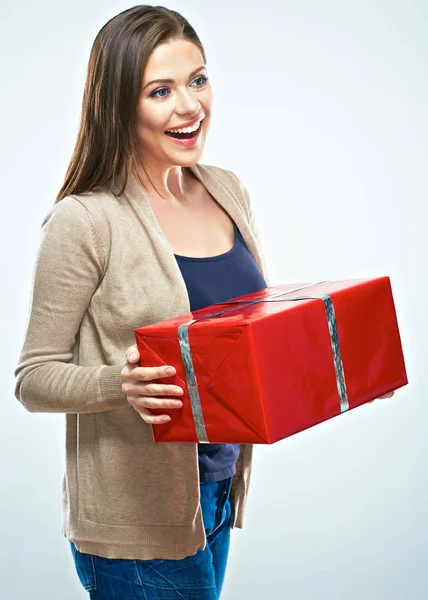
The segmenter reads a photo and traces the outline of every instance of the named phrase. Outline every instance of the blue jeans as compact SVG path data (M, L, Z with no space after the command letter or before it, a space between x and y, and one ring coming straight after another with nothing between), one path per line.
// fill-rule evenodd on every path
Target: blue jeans
M219 600L224 580L230 543L231 509L230 496L232 477L221 481L201 484L201 506L207 540L206 550L198 550L196 554L177 560L158 559L148 560L112 559L84 553L77 550L73 542L70 543L76 569L80 582L89 593L91 600Z

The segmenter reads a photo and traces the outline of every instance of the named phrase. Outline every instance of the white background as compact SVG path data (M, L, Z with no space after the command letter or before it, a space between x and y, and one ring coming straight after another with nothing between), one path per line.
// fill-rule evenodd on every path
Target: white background
M189 1L167 3L189 19L206 47L208 70L215 96L211 128L202 162L234 170L251 192L273 281L279 283L390 275L410 382L391 399L377 401L272 446L257 447L245 529L233 531L230 561L222 600L416 600L428 598L428 470L426 429L427 283L427 114L428 3L422 0L352 1L265 0L261 3L233 0L209 2ZM112 1L34 2L1 5L1 237L1 397L0 596L6 600L73 600L89 598L78 581L67 541L61 536L60 490L64 464L64 416L27 413L14 397L13 371L19 357L29 305L31 274L39 241L41 223L61 186L76 138L87 61L94 37L107 20L133 4Z

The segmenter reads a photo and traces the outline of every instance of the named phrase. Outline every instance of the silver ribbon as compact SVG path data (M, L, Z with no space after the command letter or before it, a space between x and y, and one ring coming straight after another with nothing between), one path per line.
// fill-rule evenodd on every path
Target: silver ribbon
M189 327L194 323L204 319L215 317L234 310L262 302L277 301L295 301L309 299L322 299L325 308L330 337L341 412L349 411L349 405L343 365L337 328L337 323L333 303L331 297L327 295L303 295L283 298L283 296L323 282L301 286L288 291L248 302L240 301L226 301L221 304L235 304L237 305L187 322L178 327L178 339L184 368L196 433L199 443L209 443L204 421L196 375L192 359L189 336Z

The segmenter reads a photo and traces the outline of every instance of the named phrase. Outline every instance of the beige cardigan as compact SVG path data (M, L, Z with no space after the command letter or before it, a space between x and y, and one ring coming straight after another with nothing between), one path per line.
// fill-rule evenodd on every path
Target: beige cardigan
M123 195L117 196L106 190L68 196L53 206L43 222L42 236L34 269L31 303L23 347L16 370L15 396L29 412L66 413L66 466L62 487L62 532L80 551L110 558L143 559L160 558L179 559L204 549L206 542L200 505L197 444L154 444L151 428L128 402L122 390L121 371L126 362L125 350L135 343L134 329L191 311L187 290L173 253L141 188L131 179ZM247 191L233 172L209 165L196 164L189 168L237 224L262 274L268 279ZM232 491L234 515L233 526L241 529L251 472L252 445L242 445Z

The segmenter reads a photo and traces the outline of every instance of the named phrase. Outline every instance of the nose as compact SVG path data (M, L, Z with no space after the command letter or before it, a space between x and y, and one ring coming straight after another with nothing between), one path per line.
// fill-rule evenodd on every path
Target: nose
M192 94L192 93L186 90L178 94L178 97L176 110L178 114L195 116L198 112L200 107L200 103Z

